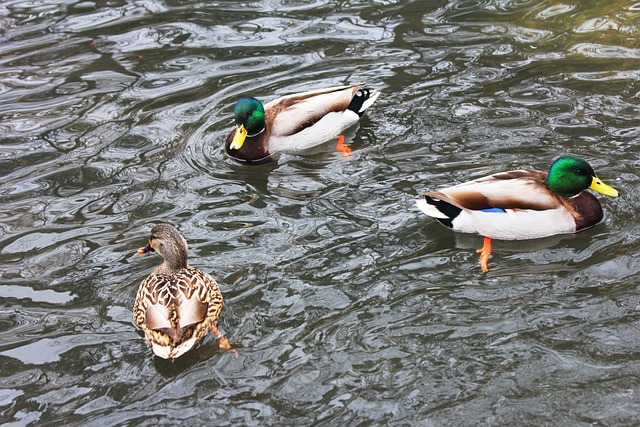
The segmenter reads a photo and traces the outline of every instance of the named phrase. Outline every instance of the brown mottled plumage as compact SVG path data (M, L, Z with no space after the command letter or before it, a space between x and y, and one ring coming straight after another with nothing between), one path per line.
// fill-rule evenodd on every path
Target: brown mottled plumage
M138 249L139 254L155 250L164 258L164 262L155 269L152 274L141 283L135 300L133 317L135 322L144 332L147 341L156 355L165 359L176 358L188 351L211 330L218 336L220 348L228 349L229 345L226 339L220 335L215 324L225 303L219 286L211 276L187 264L187 243L177 230L169 224L158 224L151 231L148 246Z

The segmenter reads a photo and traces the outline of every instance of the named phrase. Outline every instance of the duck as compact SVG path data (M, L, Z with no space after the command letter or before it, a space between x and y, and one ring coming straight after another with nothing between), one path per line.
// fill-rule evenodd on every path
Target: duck
M251 97L241 97L234 107L235 127L226 138L225 151L231 158L243 163L258 164L270 161L276 153L298 154L331 140L337 139L339 153L349 156L350 149L344 144L344 137L340 138L343 131L356 124L365 112L376 100L380 94L379 90L367 88L363 82L351 85L339 86L289 95L276 99L263 105L258 99Z
M420 194L416 200L417 207L426 215L435 219L445 226L458 232L479 234L484 237L483 247L477 251L480 255L480 265L484 273L488 272L488 260L491 253L491 239L506 240L521 240L541 238L559 234L576 233L594 226L603 219L603 210L597 198L585 190L590 189L607 196L618 197L618 191L600 180L589 163L580 157L565 155L556 159L547 172L536 170L516 170L498 173L439 190Z
M165 260L139 285L133 309L133 318L137 326L144 332L145 338L154 354L164 359L175 359L187 352L211 330L217 336L220 348L226 350L231 349L228 340L221 334L216 325L224 304L223 296L217 282L208 274L187 264L188 248L186 240L172 224L160 223L151 228L148 244L137 251L141 254L156 252Z

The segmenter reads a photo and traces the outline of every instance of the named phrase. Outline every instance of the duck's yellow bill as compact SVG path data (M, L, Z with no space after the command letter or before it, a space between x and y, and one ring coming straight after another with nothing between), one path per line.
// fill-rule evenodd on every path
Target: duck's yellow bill
M230 148L233 149L237 150L241 148L247 136L247 131L243 125L237 126L236 124L236 132L231 144L230 143Z
M599 178L593 176L592 182L589 188L602 194L613 197L618 197L619 194L617 190L610 186L602 182Z

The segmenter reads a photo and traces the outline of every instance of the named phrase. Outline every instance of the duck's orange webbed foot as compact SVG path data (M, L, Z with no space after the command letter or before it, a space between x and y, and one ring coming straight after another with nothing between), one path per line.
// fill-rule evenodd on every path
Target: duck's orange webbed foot
M484 240L483 247L475 252L480 253L480 264L483 272L488 272L488 260L491 253L492 247L491 242L491 238L485 236Z
M212 329L213 333L215 334L218 340L218 344L220 349L225 350L231 350L235 357L237 357L237 353L234 349L233 351L231 347L227 338L223 336L215 324L214 326L213 324Z
M338 142L336 148L339 153L343 156L346 157L350 157L351 150L352 149L345 144L345 139L344 135L339 135L338 138Z

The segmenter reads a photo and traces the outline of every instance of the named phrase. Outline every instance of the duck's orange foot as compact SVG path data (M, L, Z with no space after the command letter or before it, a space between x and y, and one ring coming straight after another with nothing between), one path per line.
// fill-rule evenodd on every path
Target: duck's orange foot
M339 135L338 138L338 142L336 148L339 153L343 156L346 157L350 157L351 150L352 149L345 144L345 139L344 135Z
M231 345L229 344L228 339L224 337L220 337L219 339L218 337L218 344L220 349L225 350L229 350L231 349Z
M236 358L238 353L234 350L230 349L232 348L227 338L222 335L218 329L216 325L212 325L212 330L216 336L218 340L218 344L220 349L224 350L231 350Z
M484 240L483 247L475 252L480 253L480 264L483 272L488 272L488 261L492 251L491 238L485 236Z

